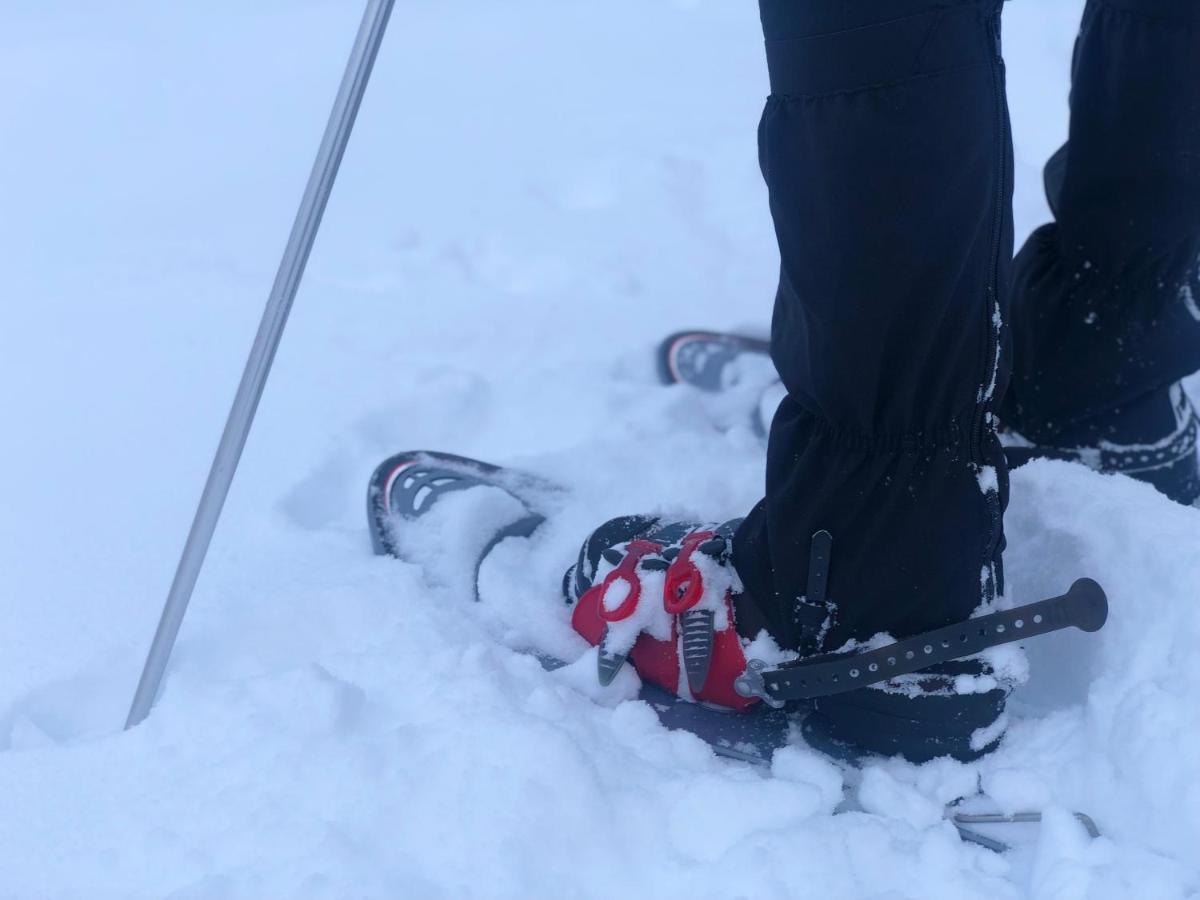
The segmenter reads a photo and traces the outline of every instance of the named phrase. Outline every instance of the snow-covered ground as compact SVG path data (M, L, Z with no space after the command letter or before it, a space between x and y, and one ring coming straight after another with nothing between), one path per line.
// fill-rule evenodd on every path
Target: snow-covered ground
M154 715L130 734L120 727L361 11L350 0L213 0L204 4L7 0L0 11L0 472L0 897L657 897L1174 898L1200 893L1200 512L1173 506L1143 486L1062 464L1031 465L1014 477L1008 562L1016 602L1058 592L1083 573L1108 587L1113 614L1101 635L1058 634L1030 646L1032 679L1013 704L1017 719L1002 749L978 766L877 764L862 774L853 811L831 814L844 795L838 769L800 746L779 753L770 773L716 759L697 738L663 730L645 705L598 706L509 646L580 652L557 596L558 579L585 531L607 514L662 508L718 517L742 514L760 493L762 450L749 428L693 392L656 386L649 352L657 338L680 325L765 328L777 262L753 142L766 80L753 4L714 0L472 0L400 2L246 454ZM426 580L410 565L371 556L363 514L364 481L383 455L415 446L451 450L522 466L574 487L553 527L497 556L483 605ZM1067 67L1079 0L1019 0L1006 13L1020 236L1046 216L1038 167L1066 132ZM1049 820L1004 857L959 841L940 808L979 780L999 808L1043 807ZM1092 841L1067 814L1087 810L1104 834Z

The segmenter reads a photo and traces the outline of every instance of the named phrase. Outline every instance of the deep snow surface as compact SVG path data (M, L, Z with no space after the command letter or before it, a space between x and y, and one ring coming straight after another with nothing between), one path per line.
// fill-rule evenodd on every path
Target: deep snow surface
M766 77L753 5L722 0L463 0L399 4L233 492L154 715L130 734L119 730L360 14L358 3L309 0L185 3L6 0L0 13L0 471L0 897L525 896L1040 898L1180 898L1200 893L1200 511L1174 507L1143 486L1062 464L1032 465L1014 477L1008 566L1017 603L1057 592L1085 573L1109 588L1113 615L1101 635L1059 634L1030 646L1032 678L1012 705L1017 719L1002 749L979 765L874 765L853 783L846 813L840 771L800 745L778 754L771 775L716 759L695 737L664 731L643 704L598 705L509 646L581 653L556 596L558 580L586 529L609 514L658 508L715 518L742 514L760 493L762 449L738 410L655 383L649 353L658 336L681 325L766 327L777 262L753 142ZM525 546L506 545L489 565L484 604L399 562L371 557L362 512L365 478L383 455L413 446L446 449L522 466L571 486L556 521ZM1045 217L1038 167L1065 133L1067 59L1080 5L1074 0L1014 1L1006 21L1018 172L1016 211L1022 234ZM1045 808L1046 826L1019 833L1020 849L1002 857L960 842L940 810L979 779L999 808ZM1094 842L1068 816L1089 811L1105 835Z

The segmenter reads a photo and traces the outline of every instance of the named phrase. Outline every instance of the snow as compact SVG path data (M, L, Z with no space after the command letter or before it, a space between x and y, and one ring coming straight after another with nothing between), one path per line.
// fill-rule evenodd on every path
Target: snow
M0 14L2 277L0 571L0 897L661 897L1172 898L1200 892L1200 602L1200 512L1171 505L1144 486L1063 463L1031 465L1014 476L1006 561L1015 603L1061 592L1079 574L1099 579L1112 598L1111 622L1097 635L1062 633L1029 644L1030 680L1012 703L1012 727L1001 750L977 765L878 763L853 779L800 744L777 754L770 773L718 759L694 736L664 730L644 703L594 704L583 681L594 655L557 674L512 647L580 656L557 585L585 533L611 514L657 510L708 521L744 514L761 490L762 450L751 423L689 391L655 387L650 351L657 338L684 325L764 330L778 266L753 141L766 80L753 8L714 0L611 0L603 5L531 0L400 3L220 528L153 716L128 734L121 724L357 24L357 3L311 0L177 4L8 1ZM519 466L568 486L552 523L526 543L507 541L485 565L483 604L401 562L371 556L362 509L367 475L388 453L438 448ZM1006 10L1020 234L1045 218L1038 167L1065 133L1066 73L1079 2L1025 0ZM980 782L998 809L1043 808L1047 818L1004 857L962 842L939 808ZM1090 840L1070 811L1091 813L1103 835Z

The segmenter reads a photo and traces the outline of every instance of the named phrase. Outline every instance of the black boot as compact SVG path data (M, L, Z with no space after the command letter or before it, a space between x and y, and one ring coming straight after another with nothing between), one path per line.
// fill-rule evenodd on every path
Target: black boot
M1055 458L1080 462L1100 472L1125 475L1146 482L1171 499L1185 505L1195 505L1200 499L1200 458L1197 453L1200 420L1182 385L1178 383L1167 388L1157 389L1112 409L1073 423L1056 431L1042 433L1040 442L1006 447L1006 455L1012 467L1035 458ZM1015 439L1028 442L1024 435L1014 435Z

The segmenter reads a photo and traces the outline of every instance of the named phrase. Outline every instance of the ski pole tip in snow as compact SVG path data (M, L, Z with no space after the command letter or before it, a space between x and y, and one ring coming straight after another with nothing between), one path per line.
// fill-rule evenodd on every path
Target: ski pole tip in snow
M361 23L268 300L212 464L125 723L126 731L145 719L155 701L181 625L233 479L327 203L395 0L367 0Z

